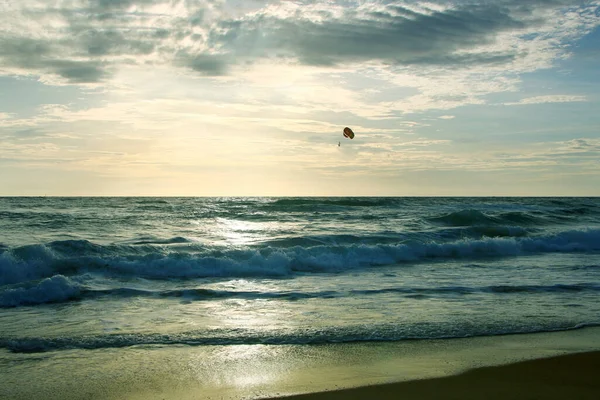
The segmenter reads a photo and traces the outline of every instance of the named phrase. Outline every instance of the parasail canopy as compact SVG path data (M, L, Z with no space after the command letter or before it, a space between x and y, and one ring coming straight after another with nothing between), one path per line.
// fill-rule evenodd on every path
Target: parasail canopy
M350 139L353 139L355 135L353 131L349 127L345 127L343 131L343 136Z

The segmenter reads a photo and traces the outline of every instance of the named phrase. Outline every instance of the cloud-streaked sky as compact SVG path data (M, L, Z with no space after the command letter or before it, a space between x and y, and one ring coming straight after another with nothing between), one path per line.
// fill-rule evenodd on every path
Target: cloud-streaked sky
M572 195L600 195L600 1L520 0L391 1L387 0L25 0L0 2L0 195ZM342 137L343 128L350 125L356 134L354 141Z

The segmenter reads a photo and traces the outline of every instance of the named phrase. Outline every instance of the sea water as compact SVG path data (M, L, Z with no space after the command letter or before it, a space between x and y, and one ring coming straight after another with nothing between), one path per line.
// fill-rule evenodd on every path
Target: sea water
M166 348L256 345L307 346L315 344L362 342L395 342L420 339L453 338L567 330L600 325L600 198L342 198L336 197L314 198L45 198L0 198L0 368L11 368L17 354L69 354L74 350L102 350L106 354L119 349L146 346Z

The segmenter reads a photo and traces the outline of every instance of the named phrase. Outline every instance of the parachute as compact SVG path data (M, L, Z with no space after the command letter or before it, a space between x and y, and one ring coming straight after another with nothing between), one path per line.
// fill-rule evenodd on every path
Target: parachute
M349 127L345 127L343 131L343 136L350 139L353 139L355 135L353 131Z

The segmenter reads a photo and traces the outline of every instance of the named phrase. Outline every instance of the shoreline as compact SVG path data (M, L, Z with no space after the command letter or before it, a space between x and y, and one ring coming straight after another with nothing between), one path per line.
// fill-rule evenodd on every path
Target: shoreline
M372 342L319 345L138 346L89 350L78 349L33 353L12 353L4 350L0 351L0 397L21 400L36 398L71 400L82 398L144 400L191 400L204 399L237 400L277 399L300 400L401 398L410 400L447 399L596 399L600 393L599 385L586 379L591 376L595 381L600 374L600 326L575 330L499 336L395 342ZM539 381L545 376L552 376L549 383Z
M457 399L471 400L482 399L547 399L551 400L580 399L597 399L600 395L600 351L568 354L524 361L498 366L476 368L456 375L384 384L279 397L275 399L288 400L397 399L412 400Z

